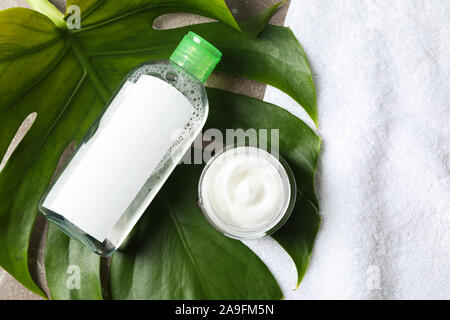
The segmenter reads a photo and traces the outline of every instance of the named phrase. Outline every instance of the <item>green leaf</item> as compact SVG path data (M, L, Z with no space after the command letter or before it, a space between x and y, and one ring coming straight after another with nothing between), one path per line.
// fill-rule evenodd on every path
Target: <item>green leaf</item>
M30 238L37 213L37 204L52 177L60 156L69 143L79 141L127 73L143 61L158 59L167 59L176 45L189 29L209 40L224 52L224 59L217 69L270 84L284 91L300 103L313 119L317 121L314 88L305 55L298 42L288 28L269 26L256 38L247 37L259 33L277 6L270 8L256 17L238 24L222 0L133 1L68 1L68 5L78 4L82 11L82 30L69 31L61 28L56 14L44 6L40 10L53 18L51 19L35 11L19 8L0 11L0 156L4 155L13 137L23 120L31 113L37 112L36 120L0 173L0 265L31 290L44 296L31 277L28 265L28 251ZM98 261L90 258L89 252L63 240L51 231L46 251L49 286L52 298L98 298ZM297 144L290 140L285 149L287 157L295 159L295 171L306 183L302 188L305 195L309 195L313 203L317 203L313 193L310 169L314 154L301 152L302 145L315 144L315 139L302 127L299 132ZM163 14L180 11L197 13L224 21L170 30L153 30L152 26L154 19ZM67 263L83 261L89 287L94 288L91 296L83 290L75 294L65 292L64 283L55 278L53 274L63 274L67 269ZM63 254L68 258L48 258ZM239 119L230 119L230 126ZM295 241L288 247L296 248ZM272 286L272 297L277 289ZM37 4L45 0L35 0Z
M196 205L197 197L197 186L201 167L184 165L175 171L144 216L127 248L113 256L111 267L111 290L113 299L251 299L278 298L271 279L267 270L257 258L246 248L234 240L226 238L211 228ZM308 198L308 194L315 199L312 183L321 141L308 126L285 110L274 105L241 95L210 88L207 93L211 104L210 115L204 129L213 128L222 130L224 137L226 129L246 129L256 128L279 129L280 152L288 161L293 170L298 187L303 192L299 196L291 217L285 226L273 236L292 257L298 270L298 282L302 278L308 264L314 241L320 222L316 208ZM230 269L230 256L234 263ZM250 268L248 264L254 259Z
M126 248L113 255L111 263L111 298L116 299L280 299L282 295L281 291L269 270L256 255L239 241L227 238L211 227L197 205L197 185L202 167L184 165L175 170L147 211L135 229L135 233Z
M84 31L112 24L118 20L125 20L130 16L136 16L144 12L150 12L150 23L156 17L162 14L177 12L188 12L216 19L221 21L234 29L250 36L256 36L263 30L270 18L279 6L286 1L281 1L252 18L239 22L235 20L226 4L224 0L179 0L175 1L167 0L137 0L133 1L111 0L67 0L67 7L74 5L79 6L81 10L82 30Z
M48 229L46 247L45 264L46 276L49 288L51 288L51 298L61 300L75 300L79 299L88 300L102 300L102 292L100 280L100 257L92 252L87 252L86 248L76 241L71 239L60 231L56 226L50 224Z
M211 111L205 128L217 128L223 131L228 128L245 130L253 128L279 129L279 152L289 164L294 173L299 193L296 205L291 216L286 225L274 234L274 238L280 243L292 258L296 266L298 274L298 284L301 281L308 265L314 242L320 223L320 218L318 214L318 204L314 189L314 179L320 148L320 138L302 121L278 106L251 98L215 89L208 89L208 96L211 103ZM271 147L271 140L266 144Z
M273 15L278 9L280 5L281 5L287 2L284 0L268 8L262 12L255 16L250 18L239 21L240 28L246 33L252 36L258 36L263 30L267 25L270 19Z

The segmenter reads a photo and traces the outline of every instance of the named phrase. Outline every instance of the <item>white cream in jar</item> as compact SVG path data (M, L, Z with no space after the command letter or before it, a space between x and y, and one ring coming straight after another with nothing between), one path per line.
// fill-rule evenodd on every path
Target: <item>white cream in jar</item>
M285 162L281 162L271 154L261 149L249 147L239 147L230 149L211 159L206 166L200 179L199 194L201 208L208 220L221 232L231 237L245 239L262 237L275 231L286 221L290 214L295 198L296 191L294 178L289 168Z

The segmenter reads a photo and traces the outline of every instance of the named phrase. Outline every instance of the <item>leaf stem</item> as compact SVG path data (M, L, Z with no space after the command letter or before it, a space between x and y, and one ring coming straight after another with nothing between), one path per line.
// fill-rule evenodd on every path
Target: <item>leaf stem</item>
M58 28L65 29L66 27L66 23L64 19L64 14L51 3L47 0L26 0L30 7L35 10L45 15L53 21Z
M105 104L109 100L111 93L107 86L105 85L103 81L99 76L96 70L92 64L89 57L87 57L84 48L76 37L68 33L67 38L71 46L72 50L86 73L88 74L92 82L98 91L102 98Z

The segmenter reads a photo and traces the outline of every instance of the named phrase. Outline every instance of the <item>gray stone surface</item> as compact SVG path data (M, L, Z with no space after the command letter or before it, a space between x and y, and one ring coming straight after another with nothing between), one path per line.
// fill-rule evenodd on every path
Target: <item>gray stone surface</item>
M229 76L221 74L213 75L208 81L209 86L217 87L259 98L263 97L265 89L263 84L236 76ZM30 299L37 300L42 299L25 288L4 270L0 268L0 300L8 299ZM229 7L236 18L246 18L251 16L270 5L279 1L275 0L226 0ZM210 20L195 15L187 14L169 14L156 20L154 26L158 28L169 28L178 27L202 22ZM45 277L43 273L43 233L45 230L45 221L40 220L40 224L35 235L33 237L31 245L33 250L37 250L40 256L39 260L38 269L36 273L41 283L44 283ZM31 125L33 118L29 117L20 128L7 153L6 159ZM280 25L282 25L289 5L289 0L288 0L273 17L270 23ZM28 7L26 0L2 0L0 3L0 10L6 9L12 7ZM53 2L59 9L64 10L65 4L65 0L54 0ZM0 163L0 170L2 166Z

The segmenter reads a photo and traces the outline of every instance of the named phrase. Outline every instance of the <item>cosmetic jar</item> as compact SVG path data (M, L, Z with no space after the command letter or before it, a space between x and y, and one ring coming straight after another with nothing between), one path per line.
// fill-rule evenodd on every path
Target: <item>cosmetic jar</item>
M198 190L199 196L199 205L207 220L219 231L229 237L237 239L256 239L272 234L286 222L292 211L295 203L297 190L294 176L287 162L279 156L275 156L260 148L242 146L227 148L222 152L210 159L204 168L200 178Z

